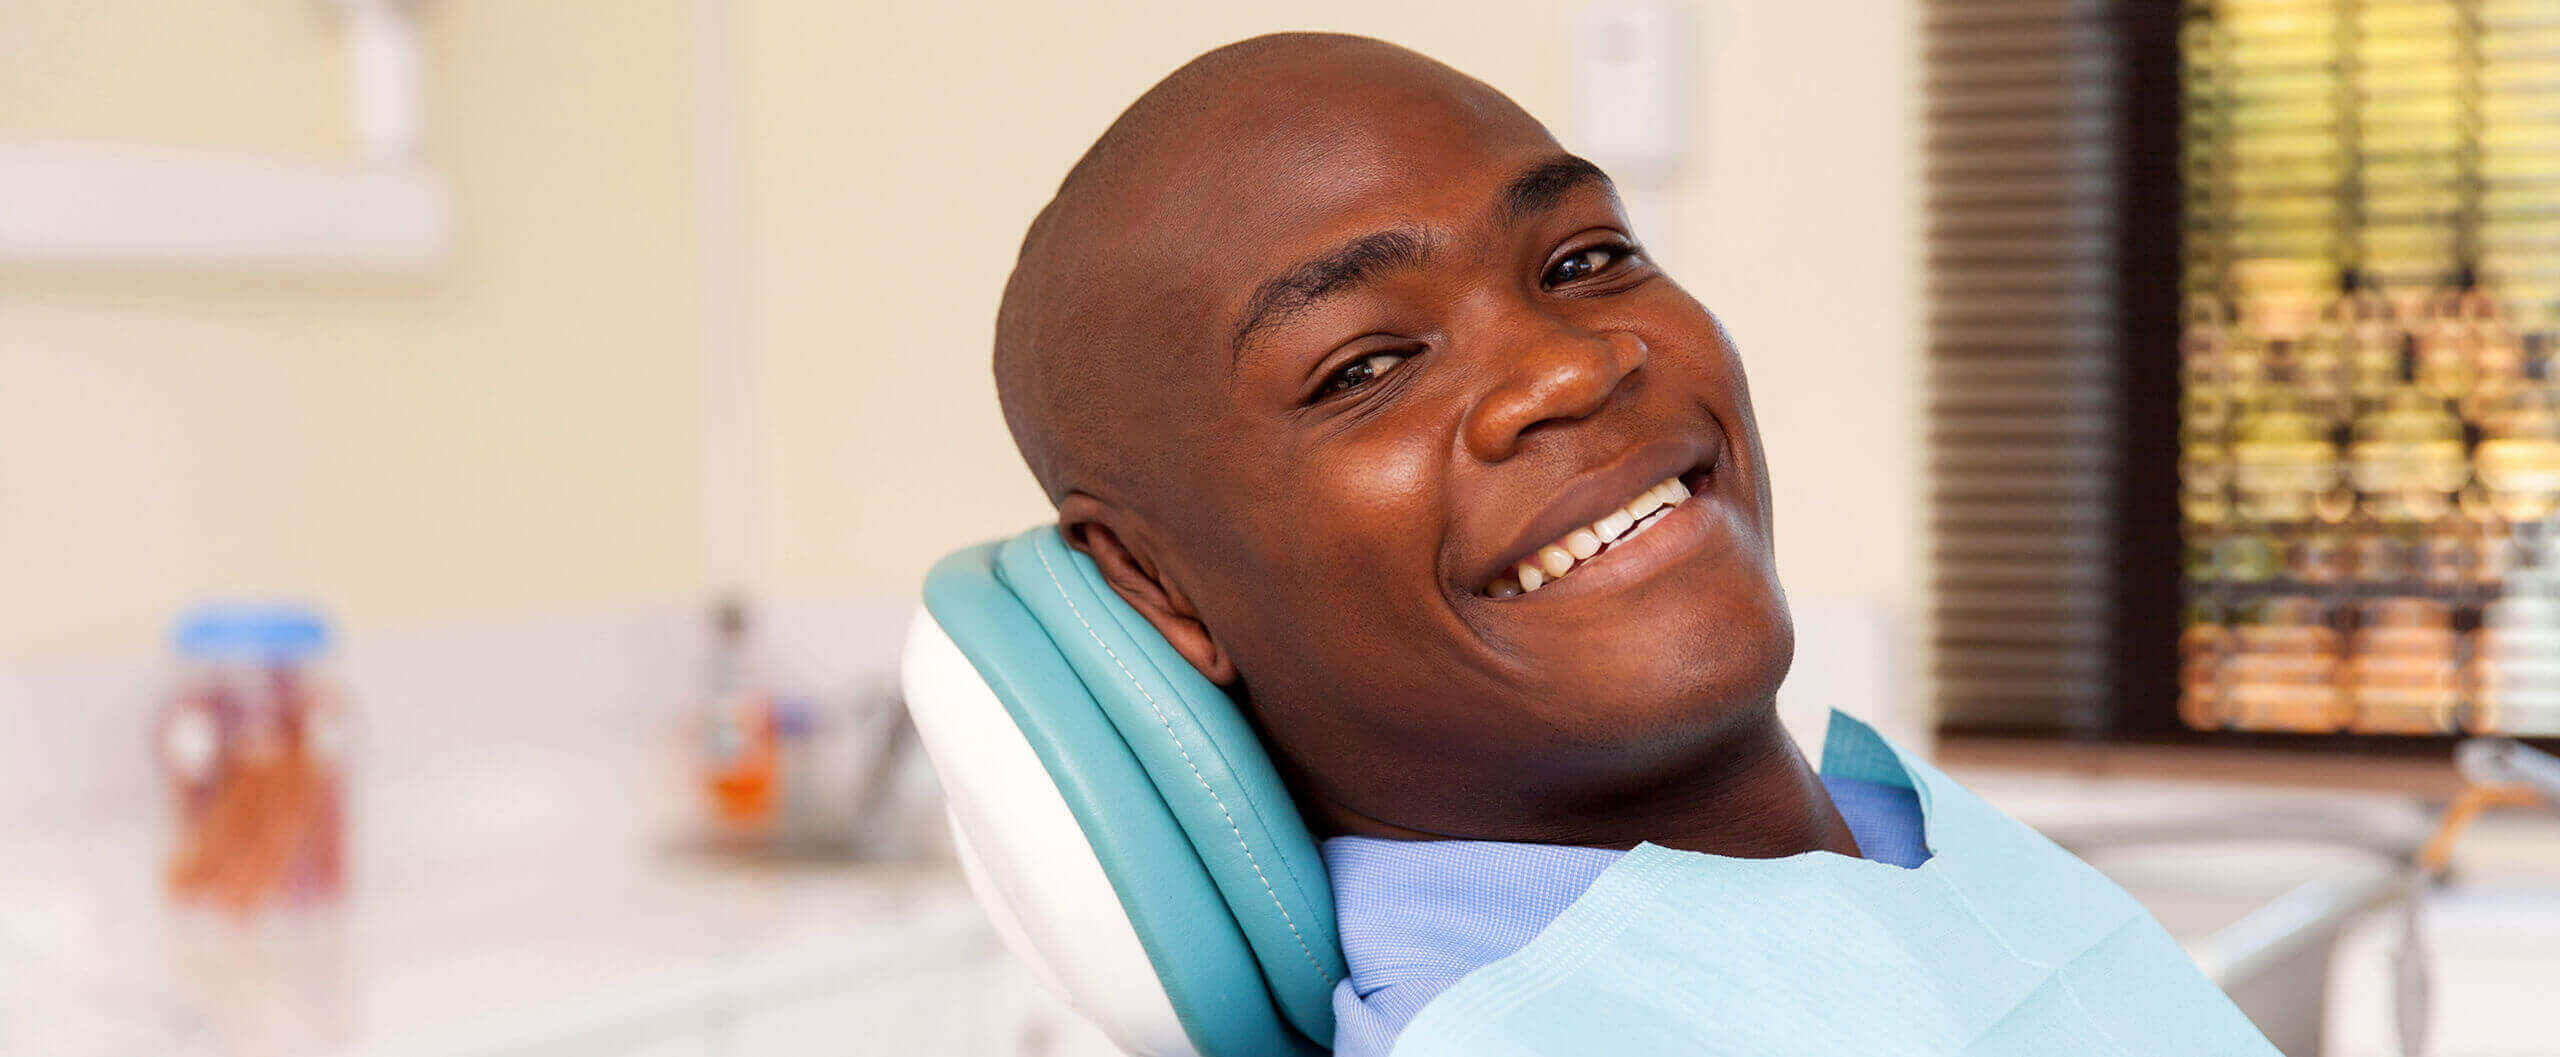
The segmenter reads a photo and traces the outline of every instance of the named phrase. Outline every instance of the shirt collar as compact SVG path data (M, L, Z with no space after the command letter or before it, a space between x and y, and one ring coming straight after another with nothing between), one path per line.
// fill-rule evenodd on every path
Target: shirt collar
M1322 848L1340 914L1338 926L1351 977L1360 996L1394 984L1434 981L1446 984L1478 965L1499 959L1525 945L1625 854L1621 850L1557 845L1469 841L1405 841L1354 837L1327 839Z
M1869 725L1835 709L1829 715L1820 770L1823 776L1846 778L1896 788L1919 790L1919 783L1902 754Z

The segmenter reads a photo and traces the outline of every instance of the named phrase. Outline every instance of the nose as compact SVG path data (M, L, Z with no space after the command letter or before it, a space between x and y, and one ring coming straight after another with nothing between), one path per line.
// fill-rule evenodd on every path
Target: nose
M1543 425L1581 419L1599 411L1649 357L1649 348L1638 335L1624 330L1592 331L1551 320L1539 333L1506 352L1492 391L1475 405L1461 432L1470 454L1485 462L1499 462L1516 453L1525 434Z

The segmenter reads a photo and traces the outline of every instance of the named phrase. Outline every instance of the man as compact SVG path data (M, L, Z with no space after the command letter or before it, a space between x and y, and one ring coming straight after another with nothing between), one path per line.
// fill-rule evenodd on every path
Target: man
M1577 942L1582 901L1632 898L1606 882L1631 868L1712 872L1727 863L1804 858L1891 871L1934 893L1965 864L1923 874L1939 844L1923 783L1890 766L1818 776L1777 721L1773 698L1793 656L1792 626L1774 573L1769 485L1739 357L1714 317L1647 258L1604 176L1495 90L1410 51L1364 38L1286 33L1219 48L1174 72L1130 107L1077 164L1031 227L999 312L994 367L1009 427L1058 512L1060 530L1184 658L1241 702L1326 844L1351 976L1335 994L1340 1053L1383 1054L1428 1004L1449 1005L1497 962L1515 968ZM1699 1043L1712 1034L1628 1005L1622 1046ZM1700 1008L1675 975L1724 956L1700 950L1653 971L1633 1003ZM1807 966L1792 935L1749 942L1770 967ZM1528 1029L1460 1046L1552 1050ZM1913 1039L1981 1031L1946 1015ZM1804 1051L1829 1053L1862 1037L1847 1030ZM1894 902L1847 892L1848 914Z

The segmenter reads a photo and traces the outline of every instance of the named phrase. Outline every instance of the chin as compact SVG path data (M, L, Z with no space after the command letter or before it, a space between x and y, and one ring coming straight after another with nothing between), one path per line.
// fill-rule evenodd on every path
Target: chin
M1790 669L1794 650L1793 626L1784 595L1773 576L1753 584L1694 594L1683 610L1637 621L1652 633L1628 634L1620 627L1565 643L1557 669L1566 676L1539 690L1557 735L1581 750L1646 757L1684 756L1722 740L1736 728L1774 717L1774 696Z

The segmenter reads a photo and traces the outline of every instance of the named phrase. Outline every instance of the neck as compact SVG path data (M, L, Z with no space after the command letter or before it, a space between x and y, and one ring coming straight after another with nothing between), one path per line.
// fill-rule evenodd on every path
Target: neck
M1515 803L1502 812L1512 818L1508 824L1426 830L1406 827L1352 811L1337 802L1318 800L1321 819L1334 832L1406 839L1463 839L1555 844L1625 849L1647 842L1670 848L1738 858L1778 858L1821 849L1855 857L1860 850L1817 775L1771 709L1765 709L1661 780L1556 802Z
M1739 858L1779 858L1819 849L1857 857L1860 850L1819 777L1771 709L1717 745L1696 766L1684 767L1677 776L1586 807L1586 836L1576 843L1620 849L1647 842L1670 848Z

